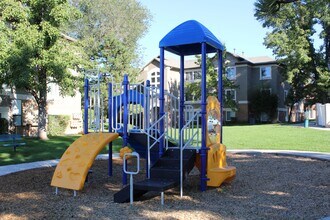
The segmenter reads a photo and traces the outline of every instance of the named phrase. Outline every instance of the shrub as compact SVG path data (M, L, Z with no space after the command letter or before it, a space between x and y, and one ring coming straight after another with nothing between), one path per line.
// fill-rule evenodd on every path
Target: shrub
M4 118L0 118L0 134L3 134L8 133L8 121Z
M277 109L278 105L278 98L276 94L271 94L267 91L261 90L262 91L257 91L253 94L252 95L249 100L250 104L250 112L254 115L257 120L260 120L262 113L266 113L268 116L270 121L274 121L276 118Z
M64 133L69 123L70 117L69 115L49 115L48 118L48 134L51 136L57 136L64 135Z

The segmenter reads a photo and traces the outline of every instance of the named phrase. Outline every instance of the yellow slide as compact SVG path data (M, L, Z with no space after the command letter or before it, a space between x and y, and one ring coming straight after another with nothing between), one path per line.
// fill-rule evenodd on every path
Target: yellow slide
M220 125L221 117L220 112L220 104L217 98L213 96L209 96L207 100L207 114L208 124L207 133L206 137L207 145L210 149L208 150L207 157L207 177L210 179L207 183L208 186L218 187L224 182L231 181L235 177L236 173L236 167L231 166L227 166L226 159L226 146L220 143L221 128Z
M107 144L119 137L119 134L115 133L89 133L79 138L71 144L62 156L56 168L52 179L51 186L58 187L75 190L80 190L83 188L85 180L89 170L93 163L96 157L99 153L105 146Z

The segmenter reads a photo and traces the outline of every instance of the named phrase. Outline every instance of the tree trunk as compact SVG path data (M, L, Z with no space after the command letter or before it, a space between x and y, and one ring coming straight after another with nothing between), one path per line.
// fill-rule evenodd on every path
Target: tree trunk
M47 125L47 115L48 117L47 108L47 89L46 78L45 76L41 78L43 80L39 80L46 86L42 88L41 88L39 92L38 107L38 135L39 139L44 140L48 140L46 127Z
M288 117L288 121L286 122L290 123L291 122L292 114L292 110L294 106L294 104L291 104L289 110L290 112Z

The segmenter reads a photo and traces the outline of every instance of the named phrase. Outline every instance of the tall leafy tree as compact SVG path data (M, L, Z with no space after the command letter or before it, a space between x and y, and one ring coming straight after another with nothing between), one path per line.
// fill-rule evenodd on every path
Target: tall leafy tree
M103 69L113 75L117 81L122 80L122 74L127 73L134 76L138 71L136 63L139 61L139 49L138 40L145 34L148 29L151 17L149 11L136 0L72 0L72 5L79 9L83 15L79 20L75 21L69 26L68 33L74 37L81 40L84 46L85 51L94 62L94 67L102 63Z
M304 100L311 104L317 102L330 102L330 5L329 0L258 0L255 4L256 10L255 17L262 22L263 26L272 30L267 35L264 42L267 48L271 48L274 54L277 58L284 66L285 79L291 84L291 90L286 100L292 107L295 102ZM314 43L315 37L319 37L324 43L318 48ZM322 30L318 36L317 26Z
M62 94L72 94L77 85L77 78L72 75L69 68L74 68L78 62L78 58L83 54L73 42L61 32L61 28L71 19L78 15L77 11L69 5L66 0L1 0L0 5L0 84L4 83L10 86L18 88L23 88L33 95L38 105L38 134L41 139L47 139L46 127L47 113L47 92L49 89L49 83L55 83L59 85Z

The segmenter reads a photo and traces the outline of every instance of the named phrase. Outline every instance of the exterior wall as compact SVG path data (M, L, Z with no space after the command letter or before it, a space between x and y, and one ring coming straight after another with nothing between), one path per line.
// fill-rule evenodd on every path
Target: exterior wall
M165 90L166 90L173 93L174 95L178 96L179 89L180 83L180 74L179 69L175 68L166 67L165 70L165 86L164 84Z
M258 66L252 68L252 72L250 80L250 89L251 87L250 94L251 94L261 89L266 89L270 88L272 92L272 93L277 90L275 87L274 78L276 78L275 74L272 67L271 75L271 79L267 79L261 80L260 77L260 66Z
M249 76L250 70L247 65L240 65L234 66L230 65L230 67L235 67L236 69L236 79L233 80L234 84L238 87L233 89L236 91L236 101L238 109L236 113L236 120L240 122L247 122L248 120L248 100L249 80ZM231 64L234 63L233 58L229 63Z
M316 110L317 114L316 121L319 126L324 126L322 127L330 128L330 103L323 104L317 103L316 106Z
M271 89L271 93L277 95L278 97L278 115L277 119L282 122L287 121L288 115L288 109L286 105L285 104L285 96L290 88L288 83L287 82L283 82L283 79L281 75L281 67L277 65L273 64L272 65L268 65L252 66L254 67L248 66L247 68L251 70L248 74L248 97L250 98L252 94L258 90L263 89ZM271 79L263 79L265 80L260 79L260 68L264 66L271 66ZM294 120L300 120L300 116L296 115L298 116L294 116Z
M238 112L237 110L236 115L237 121L242 122L246 122L250 119L248 118L249 114L249 111L248 104L239 104L238 107Z
M26 125L26 124L24 120L24 113L25 115L24 109L25 103L29 100L34 100L32 96L23 90L13 89L15 88L12 89L4 85L2 85L2 89L0 95L1 99L0 106L0 110L1 118L4 119L8 122L8 128L5 128L1 130L5 132L18 133L22 133L23 135Z
M236 66L236 80L235 84L239 87L237 88L236 89L236 101L239 102L241 101L246 102L248 101L248 82L249 84L248 75L248 70L247 65L243 65L241 66Z
M287 94L290 89L290 85L286 82L285 83L281 74L282 68L280 67L277 68L278 73L277 84L278 87L277 94L279 98L278 108L287 108L286 104L285 103Z
M180 77L179 69L174 67L165 66L164 75L164 89L177 96L178 96L179 91ZM158 61L154 60L153 61L143 68L138 77L138 81L141 82L145 82L146 80L150 80L151 76L151 73L160 71L160 65Z
M149 78L148 74L155 70L158 70L159 72L159 62L156 62L155 60L153 61L143 68L141 72L140 73L137 78L139 82L143 82L149 79L150 81L150 76Z
M1 118L5 118L8 122L9 127L8 128L9 132L13 132L18 133L25 135L34 136L37 134L38 120L38 109L37 104L33 96L22 90L13 91L6 88L4 88L0 96L1 97L0 110ZM81 100L81 95L79 91L77 91L75 96L72 97L68 96L62 97L59 95L59 91L58 86L54 85L50 85L50 91L48 94L48 101L47 110L49 115L70 115L70 121L68 126L65 132L67 134L76 134L82 132L82 123Z
M1 100L0 105L0 110L1 118L3 118L7 120L8 121L10 120L11 116L10 109L11 101L9 97L9 96L2 95L0 96Z
M279 102L278 103L278 120L283 121L287 119L289 114L287 106L285 104L285 95L289 90L289 84L283 81L281 74L281 67L273 61L268 60L263 63L253 63L246 59L238 55L235 55L228 53L224 64L229 67L236 67L236 79L233 80L235 85L237 85L236 92L236 99L238 110L236 113L230 114L235 117L237 121L244 122L248 122L250 117L249 104L249 100L254 92L263 89L270 89L272 94L277 94ZM171 66L173 67L166 66L165 71L165 89L172 92L174 87L179 90L180 79L179 68ZM148 72L153 71L159 71L159 61L155 59L147 65L141 72L139 77L140 81L145 81L148 77ZM271 66L271 79L261 79L260 68L267 66ZM296 120L300 120L301 111L296 108L294 118ZM186 68L185 71L196 70L199 68ZM229 109L224 106L226 113L232 111ZM214 65L217 66L217 61L213 60ZM168 86L173 85L175 86Z
M75 96L71 97L72 96L65 96L63 97L58 94L58 95L54 97L53 95L49 98L53 98L48 100L48 104L47 106L49 115L66 115L70 116L70 120L68 125L66 129L65 130L65 134L76 134L82 132L82 118L81 103L81 99L82 97L80 92L78 91L77 90Z

